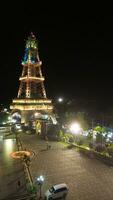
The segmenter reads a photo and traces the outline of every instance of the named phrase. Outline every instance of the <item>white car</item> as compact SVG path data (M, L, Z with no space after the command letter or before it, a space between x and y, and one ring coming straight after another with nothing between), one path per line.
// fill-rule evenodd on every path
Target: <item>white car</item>
M47 200L51 200L59 198L65 198L68 193L68 188L66 184L64 183L60 183L62 184L58 184L53 186L48 190L46 191L45 195L45 199Z

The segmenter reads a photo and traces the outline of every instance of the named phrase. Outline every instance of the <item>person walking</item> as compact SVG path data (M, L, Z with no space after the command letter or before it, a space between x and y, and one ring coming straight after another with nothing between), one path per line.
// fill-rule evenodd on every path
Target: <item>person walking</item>
M45 136L47 150L50 149L51 145L50 147L47 135L46 138Z

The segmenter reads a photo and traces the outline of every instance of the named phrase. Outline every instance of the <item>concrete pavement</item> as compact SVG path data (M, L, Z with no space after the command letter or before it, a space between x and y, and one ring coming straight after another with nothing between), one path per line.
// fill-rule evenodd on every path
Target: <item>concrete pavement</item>
M47 189L54 184L65 182L69 187L69 193L67 197L67 200L112 200L113 198L113 168L108 166L107 166L99 161L94 159L90 159L82 155L74 149L68 149L62 144L58 142L50 142L51 146L51 149L47 150L46 149L46 142L44 141L39 140L37 136L35 135L30 135L26 136L22 136L21 138L24 146L27 150L32 150L35 154L31 161L31 165L30 167L34 182L39 175L43 175L45 179L42 189L43 195L46 190Z

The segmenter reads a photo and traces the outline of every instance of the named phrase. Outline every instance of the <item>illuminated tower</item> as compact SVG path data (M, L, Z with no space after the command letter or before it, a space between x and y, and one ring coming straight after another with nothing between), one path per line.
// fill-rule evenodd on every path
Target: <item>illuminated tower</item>
M20 82L20 84L17 97L18 98L14 99L10 107L13 111L14 113L19 112L21 116L21 122L23 123L27 123L31 120L32 120L34 115L38 117L43 119L44 118L52 116L53 110L53 108L51 100L47 99L44 84L44 77L42 76L41 67L42 63L40 60L38 50L38 44L35 36L31 33L26 42L26 45L24 59L22 62L22 64L23 68L21 77L19 78Z
M25 98L29 99L33 98L38 99L46 99L46 94L44 86L44 77L42 76L41 67L42 63L39 58L37 43L37 41L34 35L31 33L30 37L28 37L28 39L26 42L26 46L24 60L22 63L23 67L22 75L19 80L20 80L20 85L18 93L18 98Z

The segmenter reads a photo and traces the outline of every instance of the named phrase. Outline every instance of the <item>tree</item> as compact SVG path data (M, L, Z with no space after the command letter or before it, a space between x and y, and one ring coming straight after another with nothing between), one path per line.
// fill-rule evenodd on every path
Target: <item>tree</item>
M65 112L64 119L64 123L66 124L70 124L74 121L77 121L81 126L84 130L87 130L89 125L88 126L87 113L85 112L76 112L78 113L72 112Z
M9 118L10 114L6 112L0 112L0 124L3 124L4 122L7 123L8 121L8 116Z
M74 112L65 112L64 119L64 120L66 124L70 124L76 117L76 113Z
M102 126L97 126L93 129L96 131L96 141L97 143L101 143L101 144L106 141L107 133L106 132L106 128Z
M78 112L76 116L77 120L81 125L81 126L84 130L88 130L89 125L88 124L87 117L87 113L85 112Z

